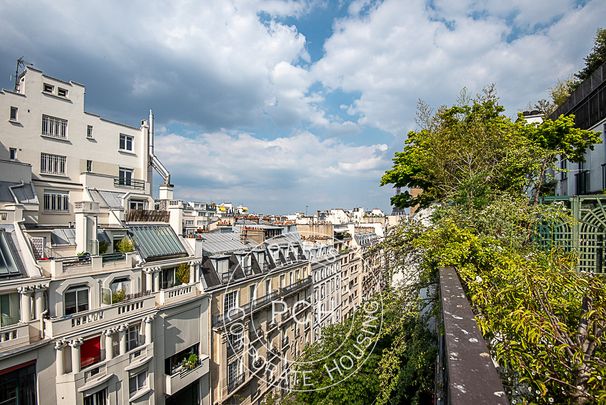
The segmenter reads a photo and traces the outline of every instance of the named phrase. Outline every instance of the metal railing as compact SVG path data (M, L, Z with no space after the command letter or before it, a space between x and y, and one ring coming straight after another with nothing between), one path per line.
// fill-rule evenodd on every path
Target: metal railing
M129 179L125 178L115 177L114 180L114 187L127 188L142 190L145 190L145 186L146 182L144 180L134 179Z

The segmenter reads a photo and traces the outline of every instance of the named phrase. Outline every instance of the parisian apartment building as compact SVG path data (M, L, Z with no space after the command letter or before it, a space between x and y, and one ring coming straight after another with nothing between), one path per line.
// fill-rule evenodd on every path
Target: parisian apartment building
M154 152L154 114L144 114L138 126L120 124L85 111L85 87L81 84L54 78L29 65L19 75L14 89L0 91L0 403L98 405L139 404L260 404L268 394L279 395L292 386L289 369L307 346L321 338L322 328L351 316L360 304L386 285L383 256L377 247L384 235L384 223L376 211L368 221L349 220L335 213L338 224L307 225L289 221L247 221L248 207L227 203L200 203L174 199L170 173ZM162 183L153 185L154 174L158 174Z

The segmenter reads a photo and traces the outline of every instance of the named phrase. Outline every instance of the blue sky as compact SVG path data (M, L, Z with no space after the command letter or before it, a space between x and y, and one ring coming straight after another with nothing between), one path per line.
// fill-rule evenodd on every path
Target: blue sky
M50 75L83 83L87 86L86 110L136 126L153 108L157 122L156 151L171 171L177 198L204 201L230 201L247 205L255 211L280 213L353 206L388 208L393 189L378 187L381 174L390 166L393 153L401 148L406 133L415 127L415 108L420 98L434 107L454 103L463 87L473 94L493 82L510 116L547 95L550 87L578 70L593 43L595 32L606 20L606 3L602 0L575 1L571 0L427 0L391 1L254 0L178 1L174 2L43 0L37 2L8 0L0 3L0 84L9 89L16 59L21 56Z

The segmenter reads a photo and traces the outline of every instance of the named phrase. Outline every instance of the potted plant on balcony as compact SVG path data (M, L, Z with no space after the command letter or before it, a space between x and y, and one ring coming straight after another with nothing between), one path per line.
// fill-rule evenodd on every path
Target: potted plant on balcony
M127 237L123 237L117 245L117 251L121 253L125 253L132 252L134 249L133 242Z
M189 283L190 271L189 265L186 263L182 263L177 267L176 274L176 278L181 281L182 284L186 284Z
M187 370L191 370L195 368L198 364L198 358L197 354L193 353L186 358L184 359L182 364L183 368Z
M126 295L125 290L121 289L114 292L112 294L112 303L118 303L122 301L126 298Z

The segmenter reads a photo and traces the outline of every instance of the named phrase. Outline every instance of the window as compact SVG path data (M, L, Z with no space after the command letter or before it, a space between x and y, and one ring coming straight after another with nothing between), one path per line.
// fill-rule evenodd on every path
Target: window
M68 94L68 90L63 88L58 88L58 93L57 91L58 96L63 97L67 97Z
M84 405L106 405L107 403L107 388L106 388L102 390L94 393L94 394L87 396L84 399Z
M19 315L19 302L20 298L18 293L12 293L0 295L0 327L11 325L18 323L20 318Z
M86 171L88 172L92 172L92 160L87 160L86 165Z
M16 160L16 156L17 150L16 148L9 148L9 156L10 160Z
M228 385L229 389L232 389L236 387L241 374L241 363L240 359L236 359L236 360L229 364L228 367Z
M43 86L43 91L49 93L53 93L54 89L54 86L50 84L46 83L44 83Z
M237 307L238 303L237 302L237 291L233 291L226 294L225 293L224 300L224 315L229 315L231 310Z
M66 156L54 155L45 153L41 153L40 169L40 173L47 174L61 175L65 175L66 161Z
M140 346L141 342L140 335L140 324L137 324L129 326L127 333L127 351L129 351L139 346Z
M265 291L266 295L272 294L271 293L271 280L266 280L265 283Z
M67 129L68 121L64 119L59 118L46 115L42 115L42 135L58 138L67 139Z
M65 306L65 315L86 311L89 309L89 291L88 287L84 286L78 286L74 287L70 287L64 294Z
M87 125L87 138L92 139L93 137L93 126L91 125Z
M10 109L10 121L17 121L18 119L18 108L13 106L11 106Z
M280 278L280 288L284 288L285 286L285 275L281 275Z
M120 134L120 140L119 149L122 150L129 151L133 151L133 137L128 135L122 134Z
M85 340L82 344L80 348L80 362L81 368L85 368L89 366L97 363L101 361L101 355L100 336L97 336L90 339Z
M132 210L144 210L145 208L145 201L141 200L130 200L129 205L129 209Z
M129 378L129 392L130 396L141 390L146 387L147 373L147 371L143 371L143 372L133 375Z
M44 211L54 211L67 212L69 211L68 198L69 195L68 192L58 191L54 191L44 190Z
M257 297L256 296L256 285L253 285L249 287L249 291L250 297L249 296L250 301L254 301Z
M233 333L229 333L228 336L227 346L228 352L228 356L233 354L238 351L243 347L243 331L241 328L240 330Z
M119 185L123 185L130 186L132 185L133 174L133 170L131 169L123 168L119 168Z
M173 287L177 285L176 274L176 268L171 268L167 269L163 269L162 272L162 278L161 289L165 289Z

